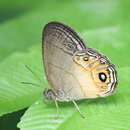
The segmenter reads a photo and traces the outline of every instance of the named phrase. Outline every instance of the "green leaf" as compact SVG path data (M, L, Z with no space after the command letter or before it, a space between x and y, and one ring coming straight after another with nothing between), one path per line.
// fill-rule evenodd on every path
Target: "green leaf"
M15 53L9 57L8 58L7 60L4 60L4 62L0 64L0 107L0 115L11 112L27 107L42 96L43 86L48 86L43 69L41 53L41 48L35 46L35 47L29 50L28 53ZM38 73L38 77L42 78L41 81L41 82L24 66L27 65L28 65L29 69L30 67L34 72ZM37 86L27 85L20 83L22 82L28 82L38 84ZM37 62L34 60L37 59ZM34 49L36 50L38 51L34 51ZM33 58L36 57L35 59Z
M102 52L107 54L112 60L113 61L120 66L120 70L118 67L119 77L119 83L117 91L115 94L109 97L105 98L95 99L83 101L79 102L80 104L81 111L86 115L87 119L82 119L77 111L75 110L73 105L65 103L65 104L61 103L60 111L60 115L58 119L55 119L56 114L55 105L53 104L49 106L44 103L42 98L42 100L38 101L29 108L21 119L21 121L18 125L19 128L24 129L37 129L39 130L44 128L45 129L77 129L87 129L85 128L92 129L114 129L112 128L119 129L128 129L129 127L129 117L130 111L128 111L130 107L129 106L129 93L130 89L128 84L130 83L128 77L130 73L130 68L128 67L124 67L126 68L122 67L126 65L124 61L123 63L118 61L116 63L116 58L119 58L120 56L117 52L115 55L115 50L116 51L118 51L118 48L113 45L115 43L109 44L108 43L112 40L109 38L116 35L115 27L111 27L113 28L98 29L97 31L86 31L82 33L83 38L87 35L89 40L88 41L93 43L90 45L94 46L102 51ZM116 40L119 47L122 48L121 44L117 38L115 37ZM91 39L95 39L95 41L101 41L96 43L99 43L95 45L94 41L92 42ZM104 45L103 43L105 41L109 42ZM112 53L109 48L111 48L114 52ZM101 35L104 35L103 41L102 39ZM124 46L127 46L127 42L126 42ZM95 125L92 125L94 121ZM121 75L124 73L126 75ZM121 107L123 106L128 106L126 107ZM121 122L120 125L117 124ZM125 56L128 54L124 54ZM123 88L120 86L124 86ZM120 121L124 120L123 122ZM102 47L103 44L104 46ZM129 60L128 63L129 65Z
M78 130L81 129L85 130L88 129L93 129L97 130L101 129L105 130L114 129L129 129L130 127L129 121L130 119L130 107L129 102L130 98L129 94L130 88L129 86L130 82L129 78L128 78L130 74L130 68L121 68L123 69L119 69L119 80L120 80L118 88L116 93L113 95L109 97L105 98L94 99L81 101L79 102L80 104L81 111L86 115L86 119L83 119L80 115L74 108L74 106L70 103L60 103L60 114L58 118L54 118L56 117L56 110L55 105L54 103L50 104L45 104L42 99L36 102L26 111L20 122L17 126L23 130L33 130L54 129L58 130L65 129L63 130L74 129ZM125 73L125 75L121 74Z

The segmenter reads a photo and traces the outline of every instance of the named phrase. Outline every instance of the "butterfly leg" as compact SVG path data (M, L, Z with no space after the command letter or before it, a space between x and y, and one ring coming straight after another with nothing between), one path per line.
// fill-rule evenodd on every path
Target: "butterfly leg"
M77 104L73 99L72 101L75 106L77 110L80 114L82 118L85 118L85 115L82 113L81 113L80 109Z
M43 94L46 99L49 100L54 100L55 101L56 109L56 119L59 115L59 110L58 101L56 100L56 96L52 90L50 89L45 89Z
M56 107L56 119L59 115L59 110L58 101L55 99L54 99Z

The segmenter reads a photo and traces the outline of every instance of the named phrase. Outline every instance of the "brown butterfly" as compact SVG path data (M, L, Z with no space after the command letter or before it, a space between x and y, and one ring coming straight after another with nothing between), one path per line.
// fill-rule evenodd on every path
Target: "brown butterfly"
M51 87L51 89L47 89L44 91L44 95L46 99L54 99L56 104L57 110L58 113L58 105L57 101L72 101L80 113L83 118L84 116L80 111L78 106L75 101L77 100L84 99L102 97L108 96L112 94L114 92L118 82L117 77L117 72L114 65L111 62L108 58L98 51L85 45L85 43L75 31L70 27L62 23L58 22L50 22L44 27L42 41L42 52L44 65L47 78L49 83Z

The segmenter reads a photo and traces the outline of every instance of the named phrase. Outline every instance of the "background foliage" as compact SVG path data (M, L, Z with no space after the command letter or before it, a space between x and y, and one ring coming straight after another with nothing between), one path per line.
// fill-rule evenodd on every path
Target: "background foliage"
M1 115L0 124L0 129L5 130L3 124L11 128L12 122L18 123L16 126L22 130L40 130L47 129L66 130L70 129L81 130L93 130L120 130L124 129L126 130L130 128L130 101L130 82L129 78L130 72L130 62L129 58L130 52L129 53L130 45L130 28L129 24L130 18L130 4L129 0L121 1L123 0L80 0L82 1L74 0L40 0L36 1L30 0L26 1L24 0L20 1L12 0L14 1L2 0L0 2L0 117ZM44 89L49 86L45 76L42 63L41 46L42 31L45 24L51 21L60 21L69 25L79 33L89 46L99 50L109 57L116 66L118 71L119 79L119 83L118 88L115 94L109 97L89 100L79 101L78 102L82 112L86 115L87 119L82 119L71 103L59 103L60 107L60 117L55 120L55 115L56 111L54 102L49 103L44 100L42 94ZM16 114L22 116L21 120L13 116L10 118L11 122L6 120L9 114L10 113L18 111L28 107L24 114ZM37 74L41 81L37 79L26 69L25 65L27 65ZM23 81L31 82L38 84L38 86L24 85L19 82Z

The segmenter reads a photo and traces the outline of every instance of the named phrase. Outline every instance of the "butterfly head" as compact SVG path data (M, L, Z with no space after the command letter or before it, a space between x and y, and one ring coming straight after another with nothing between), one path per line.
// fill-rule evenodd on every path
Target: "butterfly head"
M93 82L95 87L99 90L98 96L101 97L109 96L110 95L114 92L117 85L118 80L117 79L117 72L114 65L112 64L111 63L109 59L105 56L99 52L93 49L89 48L87 50L83 51L79 51L74 54L73 58L74 62L75 62L79 65L85 70L90 73L90 78L91 78Z

